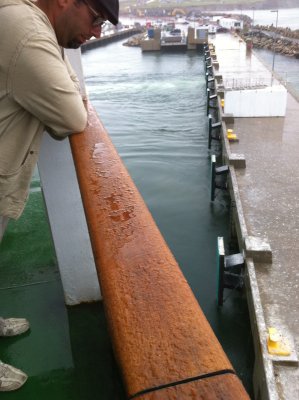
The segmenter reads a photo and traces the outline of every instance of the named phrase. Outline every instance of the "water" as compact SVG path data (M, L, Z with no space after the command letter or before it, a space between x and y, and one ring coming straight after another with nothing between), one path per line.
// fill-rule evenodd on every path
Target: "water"
M274 70L285 84L291 89L296 98L299 98L299 60L294 58L287 57L283 55L277 54L275 56ZM225 11L229 14L248 15L253 21L254 25L276 25L276 20L277 14L269 9L270 10L261 10L253 8L251 9L243 9L241 10ZM299 29L299 8L288 8L286 9L278 9L278 18L277 22L279 27L288 27L293 30ZM256 55L267 65L269 69L272 69L273 57L273 52L263 49L255 49ZM126 24L133 24L134 20L126 18L121 18L121 21ZM146 23L144 19L137 19L142 24ZM152 18L153 23L156 19Z
M279 54L273 54L273 52L265 49L255 49L255 53L267 64L271 70L273 62L273 57L275 57L274 64L274 70L286 85L291 88L296 97L299 98L299 59L292 58ZM291 9L278 9L278 27L288 27L293 30L299 29L299 8L295 8ZM254 15L254 23L262 25L276 25L276 13L271 13L271 10L255 10ZM252 17L252 10L247 10L242 12Z
M269 10L248 9L246 10L240 10L228 11L227 13L245 14L252 18L255 24L264 25L272 25L270 24L276 25L276 13ZM287 9L278 9L278 27L288 27L293 30L299 29L299 8L291 8ZM274 8L275 10L278 8Z
M220 311L216 304L216 250L217 236L228 236L229 213L227 199L222 195L218 195L214 204L210 204L210 155L207 148L207 125L203 56L193 52L175 54L147 53L143 54L139 48L125 47L119 42L84 53L83 60L86 82L90 98L152 214L163 235L181 267L202 308L229 357L250 392L253 358L253 351L245 297L234 291Z
M297 99L299 99L299 59L289 57L279 54L275 54L274 66L274 70L281 79L284 84L288 86ZM267 65L270 70L272 68L274 52L266 49L254 49L255 54Z

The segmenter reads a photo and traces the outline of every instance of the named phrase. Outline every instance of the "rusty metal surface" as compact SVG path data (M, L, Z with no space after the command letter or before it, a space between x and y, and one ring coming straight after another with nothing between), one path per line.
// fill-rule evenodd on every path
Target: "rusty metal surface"
M200 375L226 369L233 369L210 327L181 271L167 246L149 212L91 105L89 105L89 123L84 133L71 135L71 145L89 229L115 355L120 366L127 392L129 397L146 389ZM239 399L247 397L243 388L244 397L234 397ZM216 394L219 388L217 384L214 389Z
M172 387L154 392L148 393L144 395L136 397L136 400L210 400L244 400L249 398L244 392L242 384L235 375L227 375L219 377L213 377L206 380L202 380Z

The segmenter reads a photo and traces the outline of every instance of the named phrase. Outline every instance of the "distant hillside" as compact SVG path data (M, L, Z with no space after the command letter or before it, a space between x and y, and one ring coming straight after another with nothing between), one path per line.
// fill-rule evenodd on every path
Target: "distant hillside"
M234 0L221 1L221 4L219 1L204 1L206 0L198 1L193 1L194 5L204 9L224 10L239 9L241 8L246 9L250 9L254 7L256 9L264 9L295 8L299 8L299 0L250 0L252 1L244 0L245 1L240 0L232 1ZM182 5L184 2L182 0Z
M121 5L124 6L130 5L130 6L143 8L159 6L158 7L162 6L166 8L183 6L192 7L197 7L205 9L216 9L220 10L238 8L252 8L253 6L257 9L284 8L299 8L299 0L220 0L222 1L216 0L166 0L120 0Z
M263 8L267 9L274 8L298 8L299 6L299 0L264 0L260 1L257 1L255 5L256 8ZM243 2L243 8L244 6L244 2L246 5L246 1L242 2L239 2L239 4L242 4Z

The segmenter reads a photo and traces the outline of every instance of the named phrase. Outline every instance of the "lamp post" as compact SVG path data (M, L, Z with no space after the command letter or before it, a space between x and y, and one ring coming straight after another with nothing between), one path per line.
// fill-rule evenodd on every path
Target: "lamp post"
M254 21L255 11L255 7L253 7L252 10L252 29L254 29Z
M272 87L273 81L274 69L275 61L275 57L276 53L275 46L274 47L273 53L272 70L271 85ZM278 9L276 10L271 10L272 13L276 13L276 23L275 25L277 31L278 21L278 11L279 13ZM276 36L276 31L275 33L275 38Z

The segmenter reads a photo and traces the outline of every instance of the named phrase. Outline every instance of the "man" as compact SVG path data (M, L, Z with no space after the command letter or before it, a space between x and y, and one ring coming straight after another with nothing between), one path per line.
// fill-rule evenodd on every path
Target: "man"
M93 36L99 39L102 26L107 20L116 25L118 21L119 4L117 0L1 0L0 7L0 141L0 242L6 226L10 218L17 219L21 215L26 203L31 177L38 158L42 135L45 130L55 137L61 139L74 132L83 132L87 122L87 113L80 94L79 83L68 61L64 55L63 48L77 48ZM19 388L26 379L26 375L0 361L0 390L13 390ZM0 336L4 336L21 333L17 326L24 324L24 319L0 319ZM30 325L26 322L27 330ZM9 330L4 328L9 325ZM24 375L20 379L20 373Z

